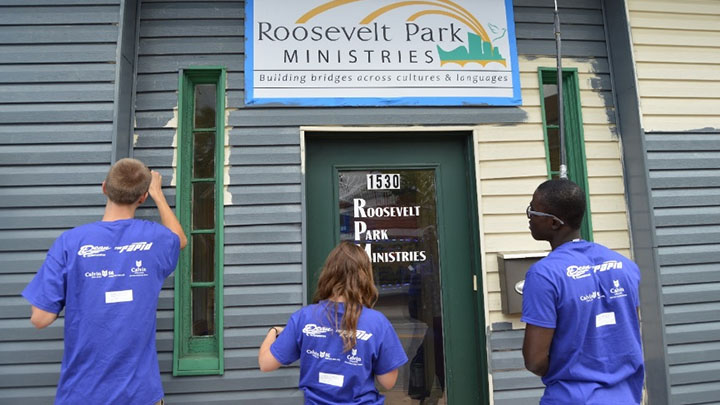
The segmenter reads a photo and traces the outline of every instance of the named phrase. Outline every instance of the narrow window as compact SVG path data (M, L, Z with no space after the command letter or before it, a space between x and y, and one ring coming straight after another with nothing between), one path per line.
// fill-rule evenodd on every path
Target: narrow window
M577 69L572 68L563 70L563 104L568 178L580 186L586 192L587 207L581 228L581 235L584 240L593 241L585 151L583 127ZM539 70L540 96L543 115L543 126L545 141L548 178L559 178L560 154L557 72L556 68L541 68Z
M180 221L189 239L188 245L181 253L178 270L175 274L174 346L173 375L222 374L224 369L223 358L223 174L225 81L225 70L221 68L193 68L181 71L179 87L177 185L177 203Z

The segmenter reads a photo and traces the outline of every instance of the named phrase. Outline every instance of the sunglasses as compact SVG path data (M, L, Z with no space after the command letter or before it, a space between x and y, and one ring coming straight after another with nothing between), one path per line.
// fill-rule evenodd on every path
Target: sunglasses
M541 212L535 211L531 209L531 205L528 205L527 209L526 210L526 214L529 220L532 216L550 217L557 221L562 225L566 224L561 219L556 216L555 215Z

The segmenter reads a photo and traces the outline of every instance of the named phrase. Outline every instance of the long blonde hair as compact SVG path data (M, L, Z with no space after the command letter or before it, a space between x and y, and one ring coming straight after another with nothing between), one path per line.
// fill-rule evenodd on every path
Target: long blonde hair
M367 254L362 248L348 241L343 241L330 252L322 269L313 301L314 303L331 298L344 298L345 311L339 323L337 319L337 303L335 303L332 313L334 317L328 312L329 318L334 323L335 329L341 330L340 334L342 338L344 350L348 351L355 346L358 320L363 307L373 308L378 298L378 291L374 284L373 273L371 263Z

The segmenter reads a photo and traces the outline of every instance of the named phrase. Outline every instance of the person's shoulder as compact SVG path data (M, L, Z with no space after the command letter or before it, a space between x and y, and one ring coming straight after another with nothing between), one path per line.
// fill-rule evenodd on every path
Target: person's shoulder
M325 313L325 308L319 303L314 303L301 307L292 313L290 317L300 320L304 320L317 318L318 314Z
M156 229L159 231L167 230L169 233L170 231L168 228L161 224L156 222L145 219L139 218L136 218L132 219L132 226L143 227L145 227L151 229Z
M365 319L370 322L375 322L390 323L386 316L381 312L372 308L367 307L363 307L361 314L361 317Z
M528 272L532 272L540 274L552 273L555 269L562 267L561 262L563 262L563 258L561 254L551 251L545 256L541 258L529 267Z
M91 235L101 230L102 226L100 221L92 222L80 225L65 231L58 237L58 240L69 241L82 238L88 235Z
M72 236L89 232L97 229L101 227L101 221L96 221L80 225L65 231L60 236L66 235L64 236Z
M144 219L135 218L133 221L132 226L142 229L146 234L150 234L156 237L168 238L177 237L171 230L162 224Z
M588 242L592 244L594 249L596 249L605 257L612 260L620 261L632 266L637 266L634 261L624 255L601 244L593 242Z
M292 315L303 315L314 312L322 310L322 308L319 303L314 303L304 306L303 306L296 310Z

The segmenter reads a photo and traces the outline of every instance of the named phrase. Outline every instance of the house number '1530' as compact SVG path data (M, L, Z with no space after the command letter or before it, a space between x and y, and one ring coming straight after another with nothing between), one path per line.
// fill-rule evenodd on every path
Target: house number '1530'
M376 173L372 174L367 174L367 190L377 190L400 189L400 174L385 174Z

